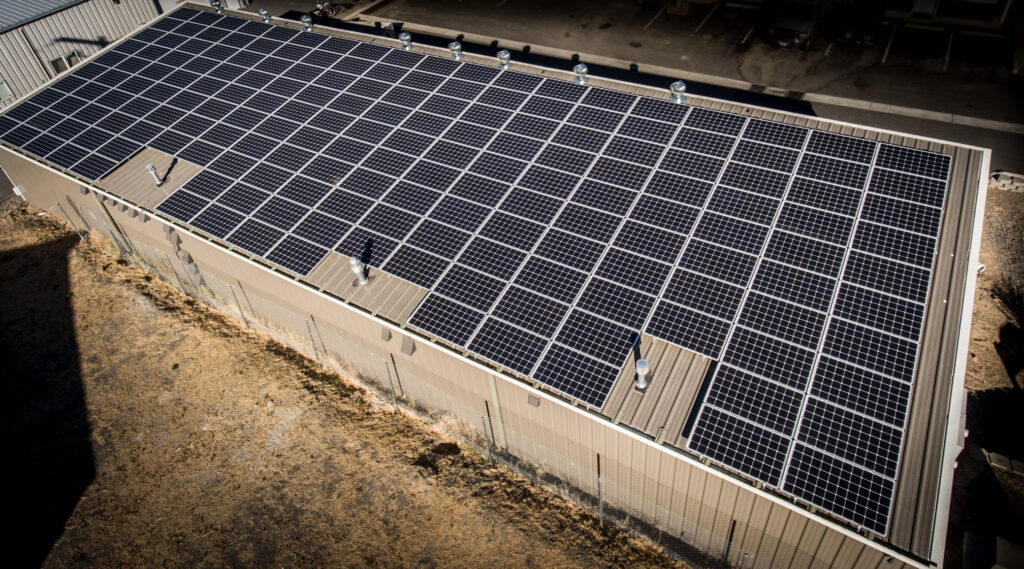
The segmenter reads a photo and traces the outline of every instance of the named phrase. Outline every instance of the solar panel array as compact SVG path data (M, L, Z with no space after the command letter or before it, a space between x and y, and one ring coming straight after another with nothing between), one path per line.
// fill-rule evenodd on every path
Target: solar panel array
M98 180L146 145L205 167L156 210L299 275L308 275L333 249L430 290L408 323L597 408L602 408L640 331L719 360L688 444L690 449L880 534L886 533L950 163L948 156L696 107L188 9L179 9L0 116L0 140L90 180Z
M803 141L794 138L789 146L801 152L790 171L791 178L774 207L760 212L774 213L757 259L749 259L748 278L733 326L726 332L724 347L688 444L689 448L881 535L886 535L912 388L950 166L950 157L896 146L811 132Z

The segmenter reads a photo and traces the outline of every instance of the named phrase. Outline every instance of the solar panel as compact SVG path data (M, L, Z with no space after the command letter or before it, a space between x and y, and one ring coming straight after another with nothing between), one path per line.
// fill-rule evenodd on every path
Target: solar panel
M946 155L605 89L183 8L159 20L0 116L0 140L87 179L96 182L146 145L206 168L155 209L298 275L307 275L333 250L430 290L408 321L411 325L595 407L602 408L641 332L718 360L687 448L875 532L886 532L951 161Z

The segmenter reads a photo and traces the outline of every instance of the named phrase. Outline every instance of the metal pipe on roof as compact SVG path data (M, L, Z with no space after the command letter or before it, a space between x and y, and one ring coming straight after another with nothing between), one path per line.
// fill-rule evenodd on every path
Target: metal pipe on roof
M648 387L647 375L648 375L650 371L649 362L645 359L638 359L635 364L636 370L636 381L635 383L636 389L643 391Z
M451 52L450 59L457 61L463 59L464 55L463 55L461 43L457 41L454 41L450 43L449 42L448 47Z
M573 69L576 75L574 82L578 84L584 84L589 81L589 77L587 76L588 70L587 66L582 63L578 63Z
M675 103L680 104L686 100L685 91L686 93L686 84L680 80L672 83L670 86L670 91L671 95L670 100Z

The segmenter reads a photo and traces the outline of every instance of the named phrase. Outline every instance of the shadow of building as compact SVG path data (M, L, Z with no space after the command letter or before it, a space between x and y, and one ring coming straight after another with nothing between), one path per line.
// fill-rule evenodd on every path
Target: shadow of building
M0 476L5 495L2 509L5 529L4 566L17 568L40 566L63 531L67 520L86 488L95 478L95 470L72 311L67 256L79 238L73 234L53 238L49 242L0 253L0 351L2 396L0 400L0 455L4 464Z

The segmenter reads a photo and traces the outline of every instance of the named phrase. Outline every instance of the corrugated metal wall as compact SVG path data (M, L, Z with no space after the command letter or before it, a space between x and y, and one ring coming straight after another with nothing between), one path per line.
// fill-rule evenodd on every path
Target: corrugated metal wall
M0 35L0 78L6 81L15 97L0 102L1 110L56 75L50 67L49 62L75 50L82 60L99 51L106 45L123 37L155 17L157 13L153 0L121 0L117 5L111 0L91 0L51 15Z

